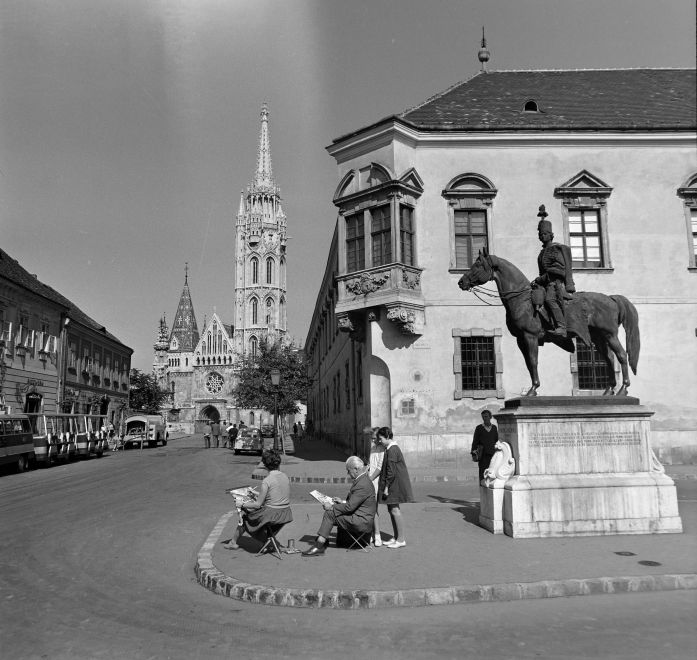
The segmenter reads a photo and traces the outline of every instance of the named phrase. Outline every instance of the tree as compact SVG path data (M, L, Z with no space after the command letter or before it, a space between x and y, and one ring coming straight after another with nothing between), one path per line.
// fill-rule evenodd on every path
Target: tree
M274 412L274 394L278 395L278 415L294 414L299 411L298 401L304 403L312 379L308 377L303 354L291 346L280 341L260 342L256 355L245 354L241 359L237 380L232 392L238 406L242 408L259 409ZM277 389L272 385L270 373L273 368L279 369L282 378Z
M160 412L160 409L167 400L169 396L169 392L159 387L156 378L152 375L143 373L137 369L133 368L130 373L130 382L129 407L135 411L139 411L150 414L156 414Z

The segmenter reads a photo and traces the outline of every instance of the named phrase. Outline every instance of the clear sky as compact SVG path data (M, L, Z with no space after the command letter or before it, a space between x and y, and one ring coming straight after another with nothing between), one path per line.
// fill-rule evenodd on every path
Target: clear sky
M416 104L479 71L477 55L483 25L492 56L489 69L695 67L695 0L249 0L2 0L0 7L0 245L30 271L65 295L134 350L133 366L150 372L159 318L164 312L171 325L184 281L184 262L189 263L189 282L199 327L214 308L227 323L233 320L234 223L241 190L251 181L256 162L260 106L269 103L271 148L275 178L282 191L289 229L288 268L289 331L299 344L305 340L336 219L331 199L338 183L335 163L324 149L335 138Z

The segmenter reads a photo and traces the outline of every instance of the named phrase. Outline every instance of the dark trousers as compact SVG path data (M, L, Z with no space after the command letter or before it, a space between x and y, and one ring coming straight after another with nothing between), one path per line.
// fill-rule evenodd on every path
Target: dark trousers
M494 455L483 454L478 464L479 472L479 479L480 483L484 476L484 472L489 466Z
M210 448L211 446L210 436L208 435L204 435L204 447L206 448Z
M218 448L219 446L219 440L220 436L218 435L214 435L215 443L215 447Z
M324 513L323 518L318 531L318 536L321 536L327 540L334 526L338 524L337 521L337 517L333 509L325 510Z

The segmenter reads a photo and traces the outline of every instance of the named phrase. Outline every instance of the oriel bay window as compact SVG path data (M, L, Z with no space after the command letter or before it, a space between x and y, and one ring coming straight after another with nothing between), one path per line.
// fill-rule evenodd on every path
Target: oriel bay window
M346 254L347 272L354 272L365 268L364 224L363 212L346 217Z
M400 208L400 245L401 263L408 265L414 265L414 235L413 208L401 205Z
M381 266L392 262L392 239L390 207L386 205L371 210L371 239L372 261L372 266Z
M412 167L397 179L385 167L374 163L346 173L335 194L334 202L340 210L340 221L338 225L339 244L342 248L339 254L339 276L394 264L401 264L416 267L418 263L416 233L418 218L416 210L417 202L423 191L423 182Z

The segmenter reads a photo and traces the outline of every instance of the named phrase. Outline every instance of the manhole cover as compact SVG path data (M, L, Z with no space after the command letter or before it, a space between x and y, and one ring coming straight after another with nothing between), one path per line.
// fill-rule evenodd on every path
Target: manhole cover
M615 554L622 556L635 556L635 553L634 553L630 551L616 551Z
M659 566L663 565L659 562L650 560L639 560L638 563L645 566Z

